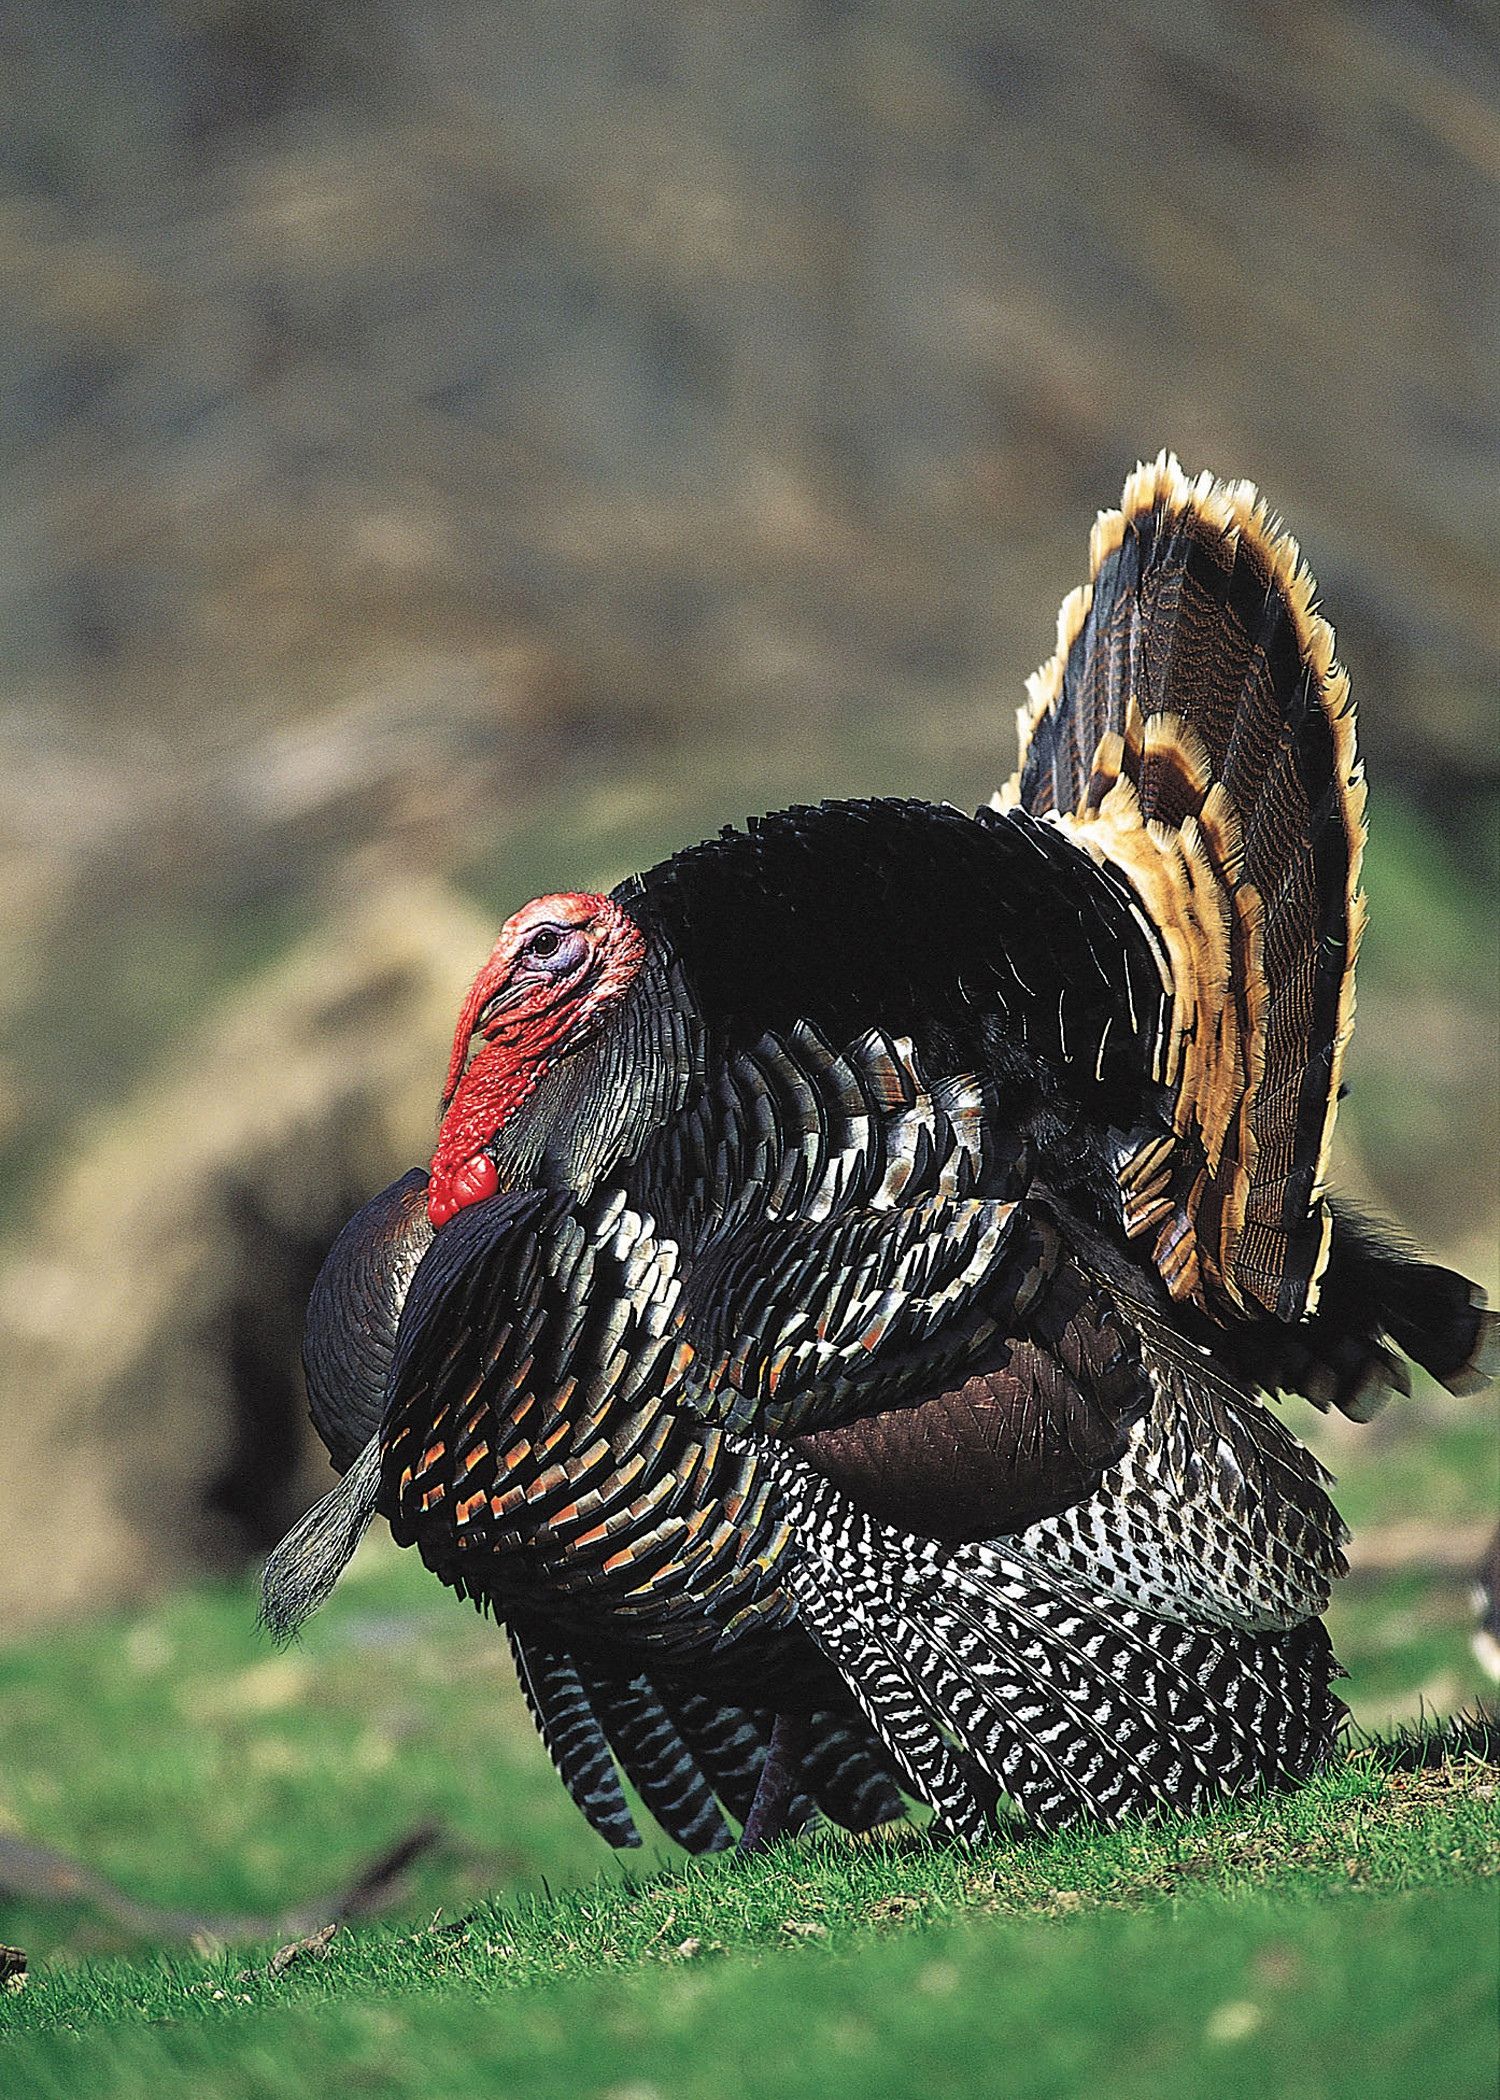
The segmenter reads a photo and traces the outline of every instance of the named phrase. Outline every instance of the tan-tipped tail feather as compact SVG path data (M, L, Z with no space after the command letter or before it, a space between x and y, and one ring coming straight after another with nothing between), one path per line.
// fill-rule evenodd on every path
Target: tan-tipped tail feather
M1188 478L1167 453L1129 476L1120 509L1101 514L1090 537L1091 580L1063 601L1056 652L1028 684L1018 769L996 802L1054 818L1088 853L1125 874L1166 950L1173 1010L1155 1074L1170 1091L1176 1143L1147 1142L1121 1159L1122 1210L1128 1231L1146 1237L1170 1290L1227 1317L1270 1311L1292 1321L1313 1309L1332 1229L1322 1187L1354 1005L1354 962L1365 913L1359 882L1365 799L1348 684L1299 550L1249 484Z

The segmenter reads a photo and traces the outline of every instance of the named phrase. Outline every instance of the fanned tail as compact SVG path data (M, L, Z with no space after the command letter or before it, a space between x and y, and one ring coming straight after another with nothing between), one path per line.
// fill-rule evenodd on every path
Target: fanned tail
M1365 910L1359 887L1365 798L1348 687L1298 551L1248 484L1188 479L1166 453L1129 477L1120 510L1101 514L1091 540L1091 580L1063 603L1056 654L1031 682L1021 721L1021 763L998 803L1055 820L1089 855L1127 878L1158 938L1174 1006L1157 1073L1172 1102L1172 1134L1138 1133L1123 1145L1118 1164L1126 1229L1145 1238L1173 1296L1193 1299L1222 1319L1271 1313L1290 1323L1312 1310L1329 1250L1332 1217L1320 1190L1353 1013L1353 966Z
M1197 1811L1227 1797L1304 1779L1330 1751L1343 1710L1330 1689L1337 1667L1319 1621L1264 1635L1168 1621L1006 1550L1005 1542L947 1548L891 1530L860 1514L797 1459L776 1454L777 1481L803 1550L789 1577L802 1622L841 1673L912 1786L957 1835L978 1836L991 1826L1001 1795L1038 1827L1053 1829L1084 1819L1110 1824L1166 1810Z

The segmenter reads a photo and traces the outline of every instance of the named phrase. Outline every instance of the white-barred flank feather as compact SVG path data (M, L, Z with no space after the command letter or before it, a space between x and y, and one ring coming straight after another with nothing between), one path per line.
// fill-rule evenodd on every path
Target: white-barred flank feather
M1151 1409L1134 1430L1128 1450L1091 1495L1006 1542L1017 1557L1090 1590L1103 1591L1162 1619L1256 1633L1286 1630L1318 1616L1326 1609L1333 1581L1347 1570L1342 1549L1349 1536L1327 1493L1329 1475L1260 1400L1238 1388L1208 1360L1171 1347L1169 1339L1154 1331L1145 1346L1154 1389Z
M1041 1827L1056 1828L1085 1817L1112 1823L1168 1808L1201 1808L1218 1798L1303 1777L1329 1752L1341 1711L1329 1688L1335 1665L1316 1621L1279 1635L1245 1635L1151 1617L1095 1587L1011 1554L1002 1543L948 1549L888 1530L836 1500L826 1484L788 1455L774 1458L782 1494L797 1514L798 1553L787 1579L813 1635L849 1677L870 1721L921 1793L955 1832L969 1836L985 1829L1001 1793Z

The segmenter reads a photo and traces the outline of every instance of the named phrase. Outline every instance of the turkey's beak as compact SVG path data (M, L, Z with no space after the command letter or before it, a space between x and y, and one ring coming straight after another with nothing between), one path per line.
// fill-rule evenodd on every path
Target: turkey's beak
M492 996L483 1006L475 1018L473 1032L484 1037L487 1041L493 1039L492 1031L503 1014L518 1003L527 988L524 984L517 983L503 989Z

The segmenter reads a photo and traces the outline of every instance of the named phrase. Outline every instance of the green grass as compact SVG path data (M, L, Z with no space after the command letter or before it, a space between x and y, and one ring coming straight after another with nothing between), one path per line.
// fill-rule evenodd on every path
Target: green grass
M85 1902L41 1893L0 1903L0 1938L27 1948L33 1967L24 1992L0 1999L0 2093L293 2094L343 2082L370 2093L577 2092L611 2095L995 2090L1038 2092L1483 2093L1500 1867L1499 1769L1472 1757L1408 1774L1367 1750L1296 1795L1156 1828L955 1851L909 1831L872 1844L812 1839L762 1862L685 1862L662 1841L624 1858L606 1853L571 1807L536 1743L495 1630L451 1601L411 1559L375 1541L295 1650L278 1656L256 1631L249 1583L218 1584L0 1651L0 1831L61 1849L147 1903L274 1921L320 1902L401 1831L431 1815L448 1831L384 1922L340 1929L327 1951L267 1976L267 1951L284 1937L171 1946ZM1470 1705L1483 1685L1468 1645L1468 1573L1445 1542L1495 1508L1500 1466L1492 1409L1427 1395L1364 1435L1325 1430L1322 1443L1363 1537L1425 1519L1432 1544L1355 1570L1331 1615L1355 1714L1369 1724Z
M328 1890L419 1819L438 1817L454 1843L416 1876L412 1908L466 1902L488 1888L558 1886L596 1875L612 1861L554 1780L517 1694L503 1639L383 1540L362 1555L335 1601L291 1652L279 1656L256 1627L254 1586L248 1581L183 1592L131 1618L101 1621L0 1652L0 1832L8 1828L88 1861L144 1900L214 1912L284 1913ZM49 1902L0 1908L0 1936L39 1951L98 1953L135 1944L135 1934L94 1914L61 1911Z
M7 2093L300 2094L335 2079L381 2094L651 2092L661 2095L1001 2090L1034 2094L1098 2089L1307 2093L1482 2094L1493 2023L1494 1876L1500 1869L1493 1767L1460 1763L1421 1773L1388 1773L1365 1759L1286 1801L1256 1804L1207 1821L1036 1844L941 1850L917 1835L861 1846L812 1840L749 1868L729 1858L519 1905L481 1904L461 1920L342 1936L276 1975L240 1954L54 1972L0 2012L18 2034L0 2061Z
M1455 1400L1423 1379L1413 1401L1390 1408L1370 1426L1310 1419L1307 1410L1294 1410L1288 1418L1336 1474L1335 1500L1353 1532L1351 1574L1336 1588L1328 1619L1334 1645L1350 1677L1340 1689L1361 1725L1376 1730L1422 1715L1442 1716L1494 1691L1480 1671L1469 1642L1473 1626L1472 1586L1480 1545L1500 1517L1500 1432L1494 1400ZM1395 1535L1395 1564L1368 1565L1360 1549Z

